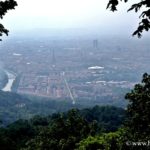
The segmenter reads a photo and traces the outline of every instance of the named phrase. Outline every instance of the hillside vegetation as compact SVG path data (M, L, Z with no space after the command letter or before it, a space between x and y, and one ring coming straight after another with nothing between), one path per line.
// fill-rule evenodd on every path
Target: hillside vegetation
M7 92L0 91L0 119L3 123L3 125L7 125L19 119L28 119L34 116L35 115L42 115L42 116L58 112L63 112L75 107L81 108L81 106L77 104L78 105L72 105L72 103L68 100L54 100L47 98L40 97L26 96L20 95L15 93Z
M83 139L89 136L93 136L98 135L104 132L116 131L122 124L125 118L125 112L122 108L118 108L110 106L102 106L104 107L94 106L96 107L81 110L75 109L70 110L64 113L58 113L45 117L36 116L29 120L19 120L10 125L5 128L0 128L0 148L3 150L31 149L40 150L44 149L46 150L75 149L77 143L78 143Z

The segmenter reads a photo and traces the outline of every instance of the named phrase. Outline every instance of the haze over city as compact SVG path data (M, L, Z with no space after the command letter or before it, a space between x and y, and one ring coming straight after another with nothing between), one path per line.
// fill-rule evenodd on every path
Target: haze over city
M138 24L138 14L131 12L127 13L127 11L136 0L126 4L122 3L118 6L118 11L114 13L107 9L106 8L108 1L92 0L44 0L46 1L29 0L23 1L17 0L18 5L16 9L7 14L3 20L3 24L11 31L9 37L5 37L0 46L1 50L1 63L10 81L8 85L3 88L4 91L13 91L23 94L28 94L63 99L70 98L74 101L73 96L77 99L84 98L90 101L94 96L96 103L102 102L106 98L108 104L116 99L115 105L125 105L121 103L123 98L122 92L132 88L134 84L138 81L139 76L143 73L143 66L145 65L149 71L149 68L146 60L144 60L148 45L146 40L131 40L132 34ZM131 56L135 55L135 50L141 61L137 66ZM143 55L138 55L142 47ZM117 88L122 88L121 92ZM83 100L79 101L80 104ZM141 44L142 46L136 46Z
M19 35L16 32L20 34L20 35L25 32L28 33L32 33L33 30L38 30L42 32L42 29L47 29L47 34L55 34L55 31L65 30L64 35L67 29L73 29L77 30L82 34L91 34L104 35L113 34L117 35L122 34L122 35L126 34L127 37L131 36L131 33L135 30L138 25L138 14L131 12L127 13L129 6L137 0L133 0L127 4L121 3L118 7L118 12L112 13L108 8L106 11L106 7L109 0L99 1L101 0L54 0L56 1L50 0L39 1L35 0L24 0L26 1L17 0L18 6L16 9L8 13L1 22L11 31L9 35Z

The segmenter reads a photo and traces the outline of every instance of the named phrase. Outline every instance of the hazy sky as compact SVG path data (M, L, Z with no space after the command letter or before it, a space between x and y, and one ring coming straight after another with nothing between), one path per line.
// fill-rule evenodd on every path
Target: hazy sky
M108 2L108 0L17 0L18 4L18 8L17 6L15 10L9 12L4 18L2 22L10 31L30 30L38 28L59 28L57 29L64 28L84 28L90 30L96 30L108 32L112 31L113 32L128 31L129 33L138 26L137 21L138 15L133 13L127 13L127 9L130 5L129 4L125 4L123 3L118 7L119 11L115 13L113 13L108 10L106 10L106 6ZM133 2L137 0L132 0L132 4Z

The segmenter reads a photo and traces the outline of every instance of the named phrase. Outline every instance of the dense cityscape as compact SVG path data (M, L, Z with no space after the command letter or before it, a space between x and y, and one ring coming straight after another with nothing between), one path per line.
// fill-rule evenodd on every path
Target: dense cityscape
M148 45L144 44L142 48L137 45L136 41L129 41L123 42L123 40L114 39L102 40L96 39L68 39L64 40L58 39L54 40L50 39L33 39L35 40L28 39L12 40L10 39L6 42L10 44L5 44L5 42L1 45L0 56L1 62L3 62L3 68L8 71L12 72L15 76L15 80L13 84L16 87L12 89L18 93L25 94L48 97L56 99L61 99L70 98L74 104L76 100L80 99L93 100L98 101L106 99L106 103L112 102L114 100L122 101L125 92L131 88L138 82L142 75L143 71L150 70L148 63L149 56L144 54L148 49ZM140 52L143 51L143 56L140 57ZM140 59L139 63L136 58ZM128 42L128 45L125 43ZM107 40L109 43L108 45Z

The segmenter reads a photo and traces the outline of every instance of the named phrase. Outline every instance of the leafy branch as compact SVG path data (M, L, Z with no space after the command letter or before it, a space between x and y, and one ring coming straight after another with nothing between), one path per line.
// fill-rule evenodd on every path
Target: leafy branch
M0 19L3 19L4 16L8 11L9 10L15 9L16 5L17 7L17 2L14 0L7 0L3 1L0 1ZM0 37L4 35L2 34L4 34L8 35L8 31L9 32L0 22ZM1 38L0 40L1 42Z
M133 33L132 35L134 35L132 36L136 35L140 38L142 35L143 31L149 31L150 27L150 0L141 0L141 1L132 5L128 10L129 11L127 12L132 11L134 10L136 13L140 11L142 7L143 8L144 6L145 11L142 11L142 12L139 17L139 19L141 19L140 23L139 21L139 26L137 28ZM119 0L113 0L109 0L107 7L107 9L109 9L114 12L115 11L117 11L117 7L119 3ZM120 0L121 1L128 2L128 0Z

